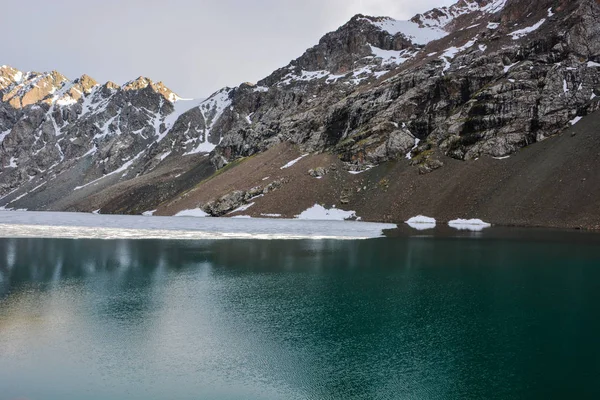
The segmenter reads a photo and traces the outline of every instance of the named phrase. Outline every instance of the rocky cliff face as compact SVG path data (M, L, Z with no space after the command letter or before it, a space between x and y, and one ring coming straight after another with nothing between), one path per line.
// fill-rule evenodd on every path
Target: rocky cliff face
M576 119L598 108L596 96L599 83L599 4L594 0L564 1L465 1L448 8L436 9L418 16L407 22L357 16L336 32L325 36L320 43L288 66L260 82L263 91L237 90L233 99L233 105L241 104L244 112L262 117L251 126L228 130L213 159L219 166L235 157L253 154L276 142L291 141L310 151L333 150L349 163L358 167L368 164L376 164L405 155L416 158L415 163L427 163L439 154L465 160L487 155L501 157L509 155L520 148L558 133Z
M406 21L358 15L336 31L325 35L317 45L259 82L220 90L204 101L181 99L162 84L143 77L121 86L109 82L102 86L86 75L71 82L59 73L25 73L3 65L0 72L0 207L72 208L84 198L121 182L138 180L169 164L191 169L198 158L208 153L216 170L282 143L292 143L307 153L328 152L339 158L347 170L358 171L390 161L407 159L422 175L443 167L450 160L470 161L486 156L501 158L557 134L600 107L600 3L596 0L461 0L452 6L433 9ZM155 201L178 195L176 191L157 195Z

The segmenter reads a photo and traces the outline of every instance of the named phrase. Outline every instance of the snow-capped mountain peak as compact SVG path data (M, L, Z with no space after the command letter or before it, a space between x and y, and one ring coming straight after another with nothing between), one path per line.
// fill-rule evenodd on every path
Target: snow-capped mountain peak
M475 22L485 14L493 14L501 11L505 6L508 0L461 0L450 6L435 8L425 13L418 14L410 20L423 28L440 29L448 32L452 30L458 22L469 23ZM469 21L460 21L465 18Z

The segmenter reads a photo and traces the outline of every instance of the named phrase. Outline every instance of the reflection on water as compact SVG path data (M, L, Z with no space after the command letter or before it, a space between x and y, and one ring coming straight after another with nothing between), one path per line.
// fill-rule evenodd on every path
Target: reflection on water
M561 242L513 240L509 238L479 239L438 237L434 239L394 238L363 241L124 241L28 239L0 239L0 398L61 399L165 399L281 399L509 398L587 397L598 394L599 361L597 304L600 299L600 254L594 241Z

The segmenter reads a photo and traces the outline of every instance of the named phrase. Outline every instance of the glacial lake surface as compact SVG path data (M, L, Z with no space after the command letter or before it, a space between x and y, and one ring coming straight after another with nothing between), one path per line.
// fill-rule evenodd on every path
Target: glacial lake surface
M490 229L481 232L411 231L401 229L388 237L363 240L263 240L241 239L217 240L119 240L0 237L0 399L42 400L107 399L529 399L600 398L600 236L578 232Z

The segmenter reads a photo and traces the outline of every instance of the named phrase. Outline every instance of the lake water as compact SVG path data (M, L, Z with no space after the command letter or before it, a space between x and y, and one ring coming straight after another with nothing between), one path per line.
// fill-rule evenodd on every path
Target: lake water
M393 237L365 240L87 240L15 238L0 239L0 399L419 399L499 399L600 398L600 239L594 233L491 230L476 234L422 234L413 237L401 231Z

